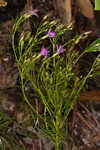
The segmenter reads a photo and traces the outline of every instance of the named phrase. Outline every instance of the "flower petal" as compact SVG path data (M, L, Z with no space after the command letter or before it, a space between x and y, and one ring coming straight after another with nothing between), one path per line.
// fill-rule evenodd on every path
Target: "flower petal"
M41 49L40 55L41 54L43 56L47 57L48 53L48 49L43 46Z
M48 33L48 37L53 38L57 35L56 34L53 30L52 32L52 29L49 29Z
M64 48L60 45L56 45L57 49L57 53L60 54L66 51L64 50L66 49L62 49Z

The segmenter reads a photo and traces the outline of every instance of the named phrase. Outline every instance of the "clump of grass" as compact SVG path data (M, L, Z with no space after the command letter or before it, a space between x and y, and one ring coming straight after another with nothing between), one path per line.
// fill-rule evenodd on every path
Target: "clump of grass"
M47 20L48 16L45 16L37 28L37 29L33 36L30 32L26 34L23 30L21 33L19 39L18 45L15 45L15 36L20 27L24 22L25 20L34 15L34 11L30 11L30 12L23 15L17 20L13 28L12 35L12 44L19 71L21 84L22 93L23 93L25 100L32 110L35 117L36 114L38 120L42 120L37 126L40 132L44 134L55 146L55 150L60 150L62 145L65 143L69 136L68 129L68 117L70 112L73 108L78 98L79 93L83 88L85 84L87 79L94 75L97 71L99 67L100 63L100 55L98 55L93 64L90 70L87 75L83 77L78 75L77 64L79 60L85 53L94 52L100 51L100 39L98 39L91 44L80 54L74 51L74 45L79 43L80 39L82 39L86 36L92 32L90 31L85 33L74 37L70 40L66 41L66 39L62 42L63 35L68 32L67 31L71 30L71 26L64 27L63 25L58 25L56 21L52 21L50 22ZM43 108L42 112L36 109L36 107L31 104L30 100L27 96L25 91L25 87L29 85L30 82L31 86L39 100L42 101Z

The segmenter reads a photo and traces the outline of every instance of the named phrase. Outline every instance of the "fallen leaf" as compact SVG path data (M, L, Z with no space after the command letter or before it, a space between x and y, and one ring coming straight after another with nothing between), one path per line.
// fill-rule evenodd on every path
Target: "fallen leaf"
M85 16L90 19L94 19L94 14L93 7L90 1L91 0L77 0L77 4L80 9L81 13Z
M8 3L4 0L0 0L0 7L5 7L7 4Z

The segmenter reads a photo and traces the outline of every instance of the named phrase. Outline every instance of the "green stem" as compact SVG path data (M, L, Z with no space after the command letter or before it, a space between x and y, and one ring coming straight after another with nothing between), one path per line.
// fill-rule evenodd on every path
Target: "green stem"
M56 150L60 150L59 139L59 116L57 114L56 119Z
M89 72L85 78L84 76L84 79L81 84L80 87L77 92L75 96L74 97L69 109L68 110L65 117L64 117L63 121L61 125L61 129L62 128L65 121L73 107L75 105L78 98L78 96L80 92L84 86L86 82L86 81L90 76L93 71L95 64L97 60L96 58ZM70 98L70 100L71 100L71 99Z
M43 120L45 119L35 110L35 109L31 104L27 98L25 93L24 88L23 77L22 77L20 72L21 80L22 92L25 100L28 105L31 109L37 116Z
M53 55L55 55L55 43L53 41ZM53 66L55 66L55 57L53 57Z

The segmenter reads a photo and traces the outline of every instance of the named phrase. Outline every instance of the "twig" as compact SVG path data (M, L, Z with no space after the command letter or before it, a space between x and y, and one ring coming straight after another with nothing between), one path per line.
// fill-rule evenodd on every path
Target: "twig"
M92 134L97 135L96 131L92 128L92 127L84 118L78 111L76 113L77 115L80 119L85 125L87 128L88 126L88 130L89 129L94 133Z
M87 112L88 116L87 114L88 119L90 115L91 119L92 118L98 127L100 126L100 123L98 121L93 115L83 104L79 102L79 105L84 108L84 110Z

